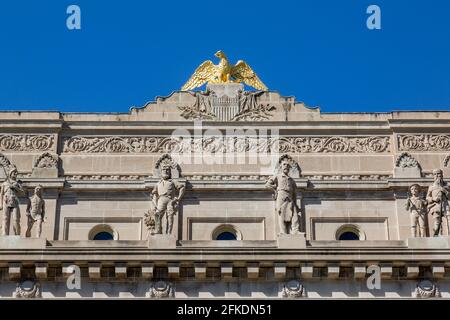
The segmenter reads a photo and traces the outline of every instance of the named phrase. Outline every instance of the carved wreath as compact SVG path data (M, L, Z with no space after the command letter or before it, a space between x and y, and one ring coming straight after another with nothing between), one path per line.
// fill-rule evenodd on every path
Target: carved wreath
M173 286L171 283L163 281L159 281L151 286L149 290L148 295L150 298L173 298L174 296L174 291Z
M279 159L275 169L276 174L280 173L281 169L281 166L283 162L287 162L290 164L291 168L289 174L292 178L299 178L301 174L301 170L299 165L298 164L290 155L286 154L285 154L279 157Z
M305 289L304 287L299 281L293 280L283 285L282 296L284 298L299 298L303 297L305 293Z
M441 294L439 289L437 285L430 282L431 281L425 281L427 282L422 282L417 285L414 293L416 298L437 298L441 297Z
M157 161L155 165L154 174L154 176L159 177L161 176L160 169L161 169L163 165L168 165L172 168L171 169L172 178L179 178L181 175L181 169L179 165L175 162L169 154L163 154Z
M32 288L28 289L23 288L23 283L18 283L14 295L15 298L26 298L24 299L40 298L41 296L41 290L40 283L38 282L34 282Z

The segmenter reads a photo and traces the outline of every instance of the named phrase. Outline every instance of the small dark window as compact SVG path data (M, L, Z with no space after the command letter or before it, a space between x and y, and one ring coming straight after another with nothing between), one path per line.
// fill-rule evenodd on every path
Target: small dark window
M234 234L230 232L221 232L216 238L216 240L237 240L237 236Z
M114 240L114 236L111 233L107 232L99 232L94 236L93 240Z
M343 233L339 236L339 240L344 241L359 240L359 235L353 232L348 231Z

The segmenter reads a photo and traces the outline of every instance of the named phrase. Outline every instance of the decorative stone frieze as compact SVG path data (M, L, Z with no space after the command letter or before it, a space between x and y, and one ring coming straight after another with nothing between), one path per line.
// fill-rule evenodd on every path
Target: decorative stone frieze
M130 137L126 136L75 136L63 138L63 153L79 154L102 153L119 154L160 153L177 153L181 154L192 153L218 153L251 152L263 153L272 152L297 154L312 153L327 153L358 154L362 153L377 154L390 153L390 136L341 136L337 137L317 136L287 136L262 138L240 137L231 137L211 136L203 138L151 136L136 136Z

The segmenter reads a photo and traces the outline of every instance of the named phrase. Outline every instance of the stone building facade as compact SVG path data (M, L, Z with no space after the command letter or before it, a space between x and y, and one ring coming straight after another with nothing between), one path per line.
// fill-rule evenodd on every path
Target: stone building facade
M126 113L112 114L8 111L0 113L0 161L5 170L0 172L0 180L7 182L10 168L16 167L24 193L18 194L21 232L0 237L0 297L85 298L322 298L450 297L450 241L448 235L447 213L443 214L439 236L433 237L433 216L425 214L425 237L412 236L412 212L406 209L411 185L418 184L421 199L425 199L428 187L433 184L433 170L442 169L445 178L450 176L450 112L332 113L325 113L272 91L244 91L241 84L209 85L207 91L178 91ZM267 180L282 174L284 161L289 163L288 175L296 187L294 200L289 200L299 224L297 232L281 233L275 197L278 188L268 189ZM31 195L36 186L42 186L45 211L40 238L35 237L36 222L32 227L31 237L25 237ZM165 227L169 213L174 220L172 232L157 232L158 216ZM372 274L380 276L380 285L373 288L368 283ZM78 269L81 281L78 287L68 285ZM164 169L171 175L164 181ZM178 197L181 185L185 193ZM167 180L175 183L167 188Z

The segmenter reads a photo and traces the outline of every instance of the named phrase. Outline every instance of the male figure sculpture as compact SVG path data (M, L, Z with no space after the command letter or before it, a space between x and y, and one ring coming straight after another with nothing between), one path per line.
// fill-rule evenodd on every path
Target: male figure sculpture
M426 237L426 221L427 213L426 209L427 205L427 201L420 196L420 186L417 184L413 184L410 188L411 195L409 197L406 203L406 210L411 213L411 231L412 237Z
M162 220L165 216L165 227L164 234L172 234L174 216L178 210L178 205L185 192L185 186L176 181L172 180L171 175L171 166L167 164L164 164L161 169L161 179L152 191L153 199L155 226L155 234L163 234Z
M13 222L13 230L15 235L20 235L20 215L19 200L19 196L24 194L25 192L22 186L22 182L17 180L17 176L18 172L16 168L12 167L9 171L7 175L7 179L2 185L0 191L0 207L3 211L2 230L2 235L4 236L9 235L10 229L11 215Z
M428 207L427 208L428 212L433 216L434 220L434 229L433 227L434 236L439 236L442 232L442 227L443 217L450 214L449 200L450 198L450 189L448 185L444 182L443 177L443 172L439 169L433 170L434 182L428 189L427 196Z
M34 191L34 195L31 197L27 207L27 226L26 237L31 237L31 230L35 222L36 224L36 238L40 238L42 230L42 224L44 219L45 213L45 202L42 196L43 190L42 186L37 186Z
M274 196L275 200L275 208L279 223L279 234L299 234L299 219L298 215L300 212L300 208L298 208L296 201L296 184L293 178L289 177L289 173L291 166L286 160L281 163L282 173L268 179L266 183L266 187L271 189L275 192Z

